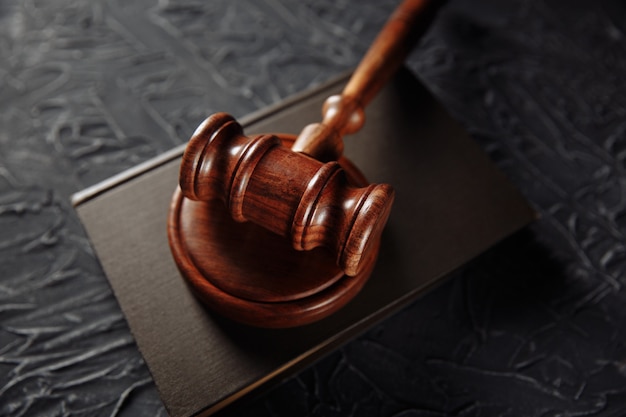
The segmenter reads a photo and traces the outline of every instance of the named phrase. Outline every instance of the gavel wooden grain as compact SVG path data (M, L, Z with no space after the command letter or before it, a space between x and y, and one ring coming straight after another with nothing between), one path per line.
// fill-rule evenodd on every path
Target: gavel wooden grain
M357 188L350 185L343 169L334 161L324 163L301 153L295 152L282 145L278 137L272 135L244 136L241 127L230 115L219 113L208 118L198 129L187 146L181 166L180 183L184 196L194 200L222 199L226 204L233 219L240 222L251 221L289 239L296 250L309 250L322 245L331 250L337 260L337 264L347 275L354 276L361 272L361 260L369 255L373 246L372 242L379 238L390 211L393 199L393 189L385 184Z
M305 127L290 148L286 147L276 135L269 134L247 137L233 117L224 113L217 113L206 119L197 129L184 152L180 173L180 190L185 198L197 201L221 200L234 220L241 222L249 221L288 239L295 250L306 251L322 246L332 253L338 267L348 276L360 276L371 272L382 232L390 212L394 193L392 187L386 184L353 185L337 161L343 154L343 136L357 131L364 125L364 109L400 66L419 37L426 31L442 1L405 0L395 11L353 74L341 95L329 97L324 104L322 121ZM177 261L182 271L189 269Z

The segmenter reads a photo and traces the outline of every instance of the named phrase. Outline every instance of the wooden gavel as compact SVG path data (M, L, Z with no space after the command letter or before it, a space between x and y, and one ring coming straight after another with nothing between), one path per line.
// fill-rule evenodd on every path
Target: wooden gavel
M213 114L201 124L192 137L184 153L180 173L180 187L185 198L203 201L218 199L225 203L233 219L240 222L250 221L291 240L293 247L298 250L309 250L322 245L330 250L336 258L337 265L350 277L361 273L362 260L368 259L381 234L390 212L394 194L392 187L386 184L371 185L361 188L351 186L343 170L336 161L343 154L343 136L358 131L364 123L364 109L403 62L416 41L429 25L441 1L405 0L395 11L357 68L340 96L331 96L323 105L323 122L305 126L290 150L274 135L245 136L240 125L229 115L222 113Z
M393 189L388 185L372 185L362 188L352 187L339 163L334 161L325 163L282 146L279 138L273 135L244 136L241 126L230 116L223 112L211 116L199 127L187 146L181 166L180 185L186 198L203 201L220 199L225 202L233 219L240 222L251 221L291 240L293 247L298 250L309 250L322 245L330 250L337 256L337 264L349 276L357 275L361 270L361 261L371 253L372 244L380 235L390 212L393 199Z

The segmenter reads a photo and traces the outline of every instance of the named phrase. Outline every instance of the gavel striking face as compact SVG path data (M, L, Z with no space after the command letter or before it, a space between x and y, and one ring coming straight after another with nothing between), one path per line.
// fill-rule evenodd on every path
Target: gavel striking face
M220 112L205 120L194 133L183 156L180 174L180 184L183 195L189 199L204 201L219 199L225 203L232 218L239 222L250 221L291 240L293 248L306 251L321 246L331 251L338 265L347 275L354 276L361 272L362 260L370 257L389 215L393 199L393 190L389 185L383 184L357 188L350 185L343 169L334 161L324 163L283 146L277 136L269 135L245 136L240 125L230 116Z

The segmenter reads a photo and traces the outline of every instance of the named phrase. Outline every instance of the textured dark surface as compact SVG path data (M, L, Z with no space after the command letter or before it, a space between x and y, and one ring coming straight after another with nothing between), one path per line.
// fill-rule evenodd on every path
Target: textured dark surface
M395 316L241 410L244 415L369 415L426 416L449 415L626 415L626 295L624 290L626 261L626 7L621 1L451 1L430 33L409 60L412 68L540 211L542 220L468 265L444 285ZM207 113L223 109L239 117L328 78L356 64L396 2L387 1L218 1L204 2L132 1L6 1L0 3L0 416L164 415L163 407L68 198L74 192L182 143Z

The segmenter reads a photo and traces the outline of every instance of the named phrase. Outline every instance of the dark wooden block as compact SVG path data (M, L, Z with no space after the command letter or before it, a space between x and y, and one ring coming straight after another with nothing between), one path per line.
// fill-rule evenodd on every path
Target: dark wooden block
M379 260L372 276L360 294L339 312L317 323L293 329L271 330L246 327L214 315L199 303L181 278L171 257L166 235L166 220L171 197L177 183L179 162L182 149L178 149L75 196L75 204L140 349L152 373L165 406L173 417L212 414L257 389L269 387L404 306L456 268L531 221L535 215L525 201L466 134L410 73L402 71L368 108L364 130L346 140L346 155L363 171L370 181L391 183L396 189L396 201L383 238ZM340 90L347 76L310 92L248 117L244 123L246 132L277 132L298 133L303 126L318 120L322 101L331 94Z

